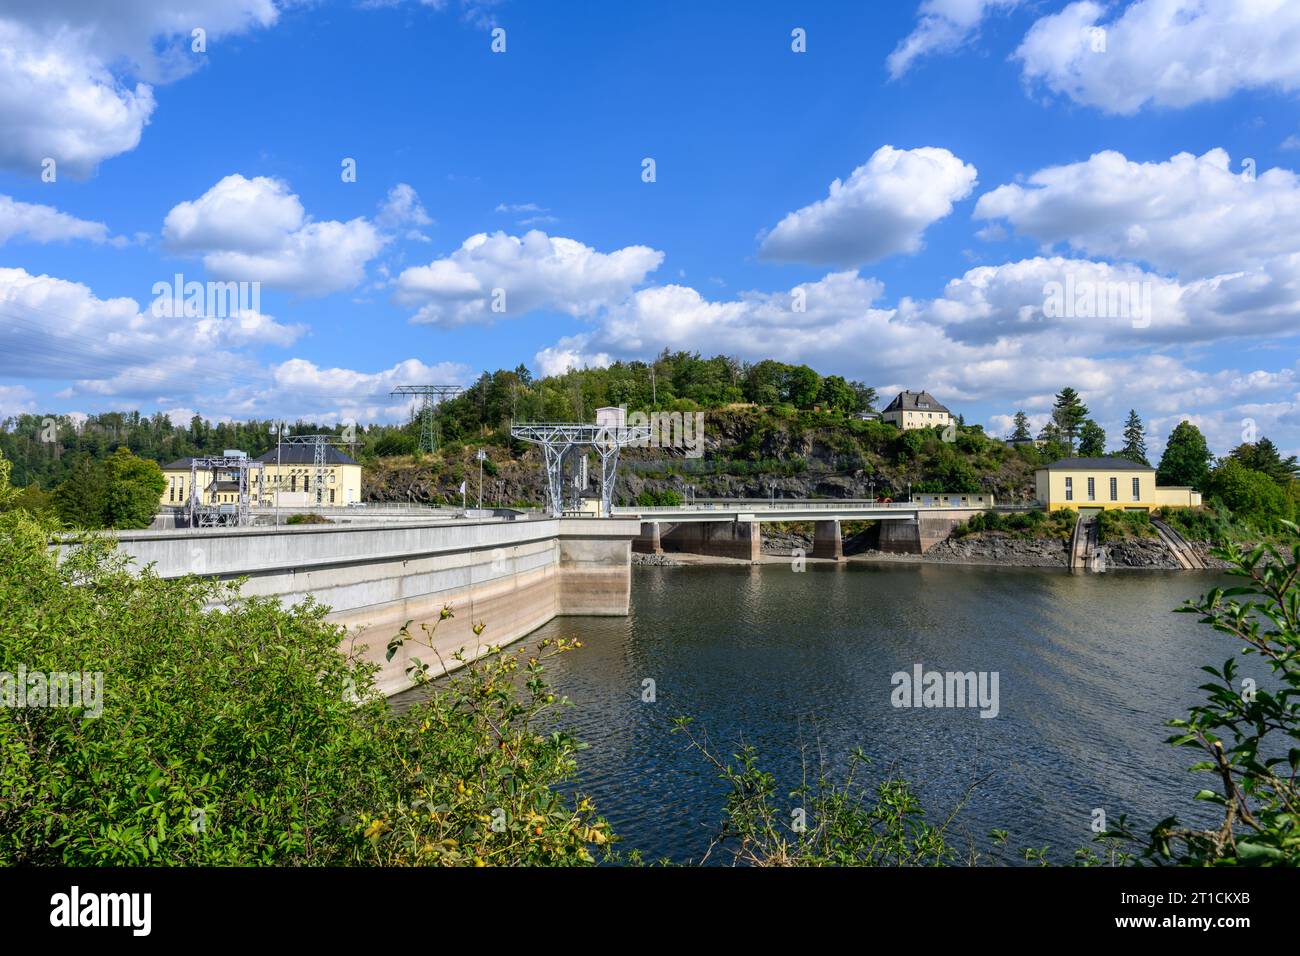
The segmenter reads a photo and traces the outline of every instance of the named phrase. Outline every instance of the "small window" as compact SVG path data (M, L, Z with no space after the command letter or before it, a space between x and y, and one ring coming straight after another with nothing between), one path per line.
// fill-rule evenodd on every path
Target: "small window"
M1065 500L1069 501L1073 501L1073 488L1072 477L1065 477Z
M1135 476L1132 480L1132 498L1135 502L1141 500L1140 491L1140 479Z
M1087 480L1087 500L1092 501L1096 500L1095 497L1095 479L1090 476Z
M1109 493L1111 501L1118 501L1118 490L1117 492L1118 480L1115 476L1109 479Z

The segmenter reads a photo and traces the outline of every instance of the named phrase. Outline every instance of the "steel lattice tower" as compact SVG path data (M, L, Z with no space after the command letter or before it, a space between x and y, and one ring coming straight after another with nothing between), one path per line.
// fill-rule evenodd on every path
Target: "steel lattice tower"
M419 447L431 454L436 451L440 441L440 430L437 418L436 405L440 405L445 400L458 394L463 390L461 386L449 385L398 385L390 392L391 396L402 395L419 396L421 400L421 434Z
M608 424L562 423L511 423L511 434L513 438L541 446L547 475L549 512L557 517L564 512L564 471L566 458L576 451L585 457L589 448L595 450L601 462L601 517L611 516L612 500L620 449L625 445L651 439L650 426L630 426L617 422ZM575 475L580 465L574 460Z
M301 435L283 436L283 443L293 445L305 445L309 444L313 446L313 465L315 472L315 499L318 507L323 505L327 470L327 448L333 444L347 444L350 448L355 442L345 442L338 436L323 434Z

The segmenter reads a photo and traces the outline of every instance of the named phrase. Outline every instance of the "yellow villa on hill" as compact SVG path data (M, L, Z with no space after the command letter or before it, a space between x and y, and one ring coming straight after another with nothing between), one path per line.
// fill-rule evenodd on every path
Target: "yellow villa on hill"
M1201 494L1188 487L1156 486L1155 468L1119 456L1061 459L1035 471L1037 500L1047 511L1070 507L1083 513L1117 509L1149 512L1155 509L1177 507L1200 507Z
M256 459L264 464L263 469L250 472L250 502L253 506L316 507L316 471L312 446L303 444L284 444L278 450L274 447ZM333 446L327 445L321 507L344 506L362 501L361 464ZM162 466L166 484L160 501L164 508L183 508L187 502L190 489L192 458L183 458ZM232 475L199 469L196 478L201 505L235 504L238 500L238 482L231 480Z
M893 424L902 430L947 426L953 420L950 411L925 390L917 392L909 391L900 392L881 413L882 420Z

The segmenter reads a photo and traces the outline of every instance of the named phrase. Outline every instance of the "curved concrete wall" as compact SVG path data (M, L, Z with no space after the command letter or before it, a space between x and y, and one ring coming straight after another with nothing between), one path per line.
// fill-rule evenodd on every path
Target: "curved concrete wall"
M310 595L331 608L330 619L349 629L341 648L379 664L378 686L388 695L410 686L404 670L413 654L438 671L437 655L410 643L389 662L384 661L387 643L408 619L414 636L424 637L418 625L437 623L443 605L451 605L454 617L437 625L435 646L450 670L458 649L469 659L522 637L558 615L627 615L630 597L630 547L641 526L636 519L542 519L417 522L379 526L332 526L120 532L118 546L140 565L151 564L162 578L197 574L229 579L248 576L242 594L277 597L292 605ZM483 634L473 635L472 625L484 621Z

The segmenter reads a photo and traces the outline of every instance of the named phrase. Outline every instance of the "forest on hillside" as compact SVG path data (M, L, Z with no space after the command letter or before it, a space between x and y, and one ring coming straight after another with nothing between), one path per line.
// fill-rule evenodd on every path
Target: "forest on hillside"
M297 421L286 426L287 434L333 434L366 468L366 495L379 500L452 501L461 481L468 477L471 446L495 446L488 469L501 500L540 501L540 478L527 446L510 438L511 421L592 421L598 407L623 405L630 411L704 411L710 415L703 459L683 460L679 449L659 463L628 454L626 481L631 498L672 496L692 492L732 495L776 494L779 477L786 497L988 492L1007 502L1032 499L1034 469L1059 457L1115 454L1148 464L1145 429L1137 410L1130 411L1122 436L1109 438L1073 388L1061 388L1046 424L1033 436L1025 412L1017 410L1008 442L991 437L956 413L953 428L905 431L860 416L877 405L876 389L859 382L772 360L746 364L733 358L666 351L652 362L622 362L536 379L525 366L488 372L436 408L439 454L421 455L418 406L411 406L408 421L396 424ZM29 510L56 509L67 522L87 526L131 526L145 519L146 503L158 477L123 454L159 465L184 457L239 449L256 456L276 445L273 420L211 421L195 416L186 424L133 412L105 412L77 422L68 416L25 414L0 421L0 456L7 460ZM1265 437L1244 443L1216 461L1199 429L1185 420L1173 430L1157 466L1158 482L1203 490L1211 515L1232 516L1263 532L1300 516L1300 467ZM116 510L135 517L116 519Z
M437 420L442 443L472 440L490 444L508 444L510 421L592 421L596 407L625 404L630 410L701 410L748 402L764 407L827 408L850 414L874 406L875 390L839 376L824 376L805 365L794 366L770 360L749 364L724 356L705 359L691 352L663 353L655 362L619 362L605 368L573 369L562 375L535 379L525 366L486 373L438 408ZM92 415L80 422L67 415L20 414L0 421L0 453L13 464L13 484L49 489L66 480L84 456L101 462L123 445L137 456L163 464L184 457L240 449L256 456L275 445L274 419L212 422L196 415L187 423L172 422L164 413L113 412ZM416 453L421 432L414 406L409 421L399 424L298 421L287 423L288 434L324 433L353 439L353 455L361 460Z

